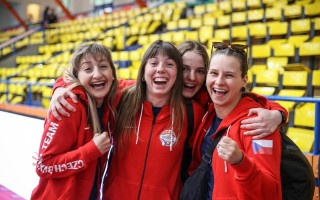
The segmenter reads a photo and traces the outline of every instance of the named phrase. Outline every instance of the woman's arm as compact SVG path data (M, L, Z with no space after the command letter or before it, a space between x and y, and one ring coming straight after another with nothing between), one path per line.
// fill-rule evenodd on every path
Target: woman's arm
M245 129L249 129L249 131L245 131L244 134L247 135L254 135L253 139L259 139L267 136L273 133L279 125L285 123L288 115L288 113L286 109L276 102L269 100L266 98L262 96L253 93L249 93L255 96L255 100L256 99L266 108L253 108L249 110L248 116L257 115L256 117L251 118L241 121L241 125L242 124L240 128Z
M59 121L52 114L45 122L44 130L39 149L39 157L37 162L36 171L40 177L51 178L58 178L73 175L86 169L89 163L95 160L102 155L106 149L101 149L101 143L105 134L100 134L98 139L98 134L93 140L91 129L87 129L86 116L86 112L85 108L80 106L80 104L74 104L72 105L78 109L71 117L65 117ZM79 142L84 140L89 142L80 144ZM71 99L67 100L72 104ZM83 137L80 141L79 137ZM105 146L109 145L103 144Z
M77 97L72 91L72 90L67 88L68 84L68 82L61 77L59 77L54 84L52 97L50 102L50 106L48 111L48 115L51 112L56 119L61 120L61 116L69 117L70 115L70 111L75 112L76 111L75 107L70 104L66 99L67 97L71 98L74 103L77 103ZM119 89L122 89L128 86L135 84L136 80L119 80Z

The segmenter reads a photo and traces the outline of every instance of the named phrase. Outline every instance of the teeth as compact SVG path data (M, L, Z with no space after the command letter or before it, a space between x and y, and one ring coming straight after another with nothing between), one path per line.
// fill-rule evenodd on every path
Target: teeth
M167 78L155 78L154 81L157 82L166 82L167 80Z
M214 89L214 91L219 92L228 92L226 90L218 89Z

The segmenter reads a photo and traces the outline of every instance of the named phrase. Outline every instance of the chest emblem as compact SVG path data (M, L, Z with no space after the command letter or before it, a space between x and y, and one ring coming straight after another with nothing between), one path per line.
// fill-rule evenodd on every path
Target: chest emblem
M160 139L162 146L170 146L170 143L172 147L174 143L175 144L177 140L175 133L171 130L164 130L160 135Z

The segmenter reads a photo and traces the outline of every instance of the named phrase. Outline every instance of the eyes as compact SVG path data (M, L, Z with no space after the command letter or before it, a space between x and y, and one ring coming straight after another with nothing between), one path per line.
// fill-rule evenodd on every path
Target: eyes
M206 74L206 70L203 68L199 68L194 70L196 74L201 75L205 75ZM192 69L191 69L188 67L184 66L183 68L183 72L186 73L191 73Z
M208 72L208 76L214 77L218 77L220 73L219 71L212 70ZM227 73L223 73L222 76L226 78L233 78L236 76L234 74L230 72L225 72Z
M150 60L149 58L148 64L152 67L156 67L160 64L162 64L160 60L155 58L151 58ZM176 62L175 64L174 60L170 59L166 59L168 60L165 60L163 64L167 67L170 68L176 67Z
M88 73L92 72L94 70L94 66L90 63L84 63L82 67L82 70ZM102 70L104 70L110 68L110 65L107 63L102 63L98 65L98 68Z

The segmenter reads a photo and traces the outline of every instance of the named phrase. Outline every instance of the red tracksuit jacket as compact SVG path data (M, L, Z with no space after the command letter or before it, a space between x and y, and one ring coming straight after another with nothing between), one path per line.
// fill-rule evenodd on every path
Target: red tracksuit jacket
M243 97L236 107L227 117L223 119L216 132L217 132L223 128L231 127L228 133L228 136L237 142L239 147L244 152L244 157L241 163L237 165L231 165L227 164L218 156L217 151L214 151L212 161L212 168L214 176L214 180L213 199L222 200L226 199L251 200L268 200L272 199L277 200L281 199L280 158L281 160L281 138L280 134L277 130L272 134L258 141L253 141L251 136L244 136L243 133L245 130L240 129L240 122L248 117L247 115L250 108L258 108L262 106L251 98L249 97ZM203 138L210 126L213 120L215 114L213 104L210 104L209 109L202 124L201 124L195 137L193 148L193 161L191 167L193 170L201 161L200 149ZM253 146L262 140L272 141L272 154L264 154L254 150Z
M126 149L121 149L117 145L112 158L109 174L107 178L106 187L106 192L104 196L109 200L130 200L134 199L147 200L156 199L167 200L178 199L181 188L180 170L182 155L184 147L184 142L187 135L187 116L185 119L182 133L177 141L175 141L178 131L174 129L175 135L171 135L167 130L170 129L172 112L169 106L164 106L161 110L156 118L153 118L152 107L151 103L144 101L140 130L137 145L136 142L136 135L132 132L128 145ZM193 104L194 114L194 127L198 127L204 113L202 107L198 104ZM172 150L170 150L170 142L174 140ZM138 127L140 115L136 121Z
M32 193L31 199L57 200L58 199L89 199L93 184L97 184L97 188L99 188L99 183L94 183L95 172L98 168L98 182L101 178L102 172L105 166L106 159L106 155L102 155L92 140L93 136L92 130L87 121L87 112L85 106L81 103L74 104L71 99L66 99L70 104L76 108L76 112L72 113L69 117L64 117L60 122L52 115L45 120L44 129L39 151L39 157L36 168L36 172L40 177L39 183ZM83 88L79 86L72 91L87 103L87 99ZM106 105L103 117L103 127L107 130L107 124L109 116L109 109Z

